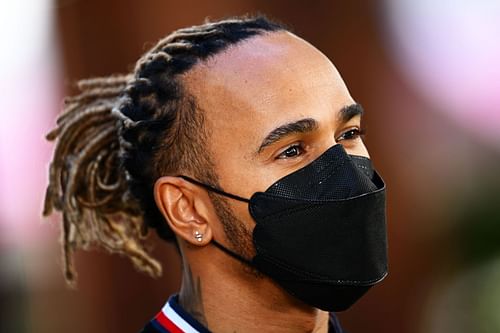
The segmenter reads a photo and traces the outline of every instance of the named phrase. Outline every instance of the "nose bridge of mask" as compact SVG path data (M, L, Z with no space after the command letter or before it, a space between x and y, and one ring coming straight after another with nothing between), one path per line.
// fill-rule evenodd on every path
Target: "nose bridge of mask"
M264 193L284 198L303 200L338 200L350 198L363 194L375 191L377 187L372 181L374 174L373 168L371 162L368 158L359 156L348 155L341 144L337 144L326 151L319 157L308 165L281 179L269 187Z

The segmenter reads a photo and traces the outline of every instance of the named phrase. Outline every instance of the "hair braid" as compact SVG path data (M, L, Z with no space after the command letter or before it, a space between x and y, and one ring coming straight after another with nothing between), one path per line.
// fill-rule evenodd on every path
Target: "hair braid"
M57 127L47 134L47 140L57 140L53 159L51 163L43 215L50 215L54 209L63 212L63 254L65 275L68 282L72 282L75 277L72 254L76 249L97 246L128 256L137 268L155 277L161 274L161 265L149 255L144 242L148 227L153 227L163 239L173 240L174 236L155 204L153 193L154 182L159 176L187 173L214 185L218 182L210 158L204 148L204 143L208 136L204 124L203 114L196 104L196 100L183 88L181 75L197 63L220 52L231 45L255 35L283 29L280 25L273 23L262 17L225 20L178 30L161 40L137 62L132 74L82 80L77 83L81 94L65 99L64 111L57 120Z

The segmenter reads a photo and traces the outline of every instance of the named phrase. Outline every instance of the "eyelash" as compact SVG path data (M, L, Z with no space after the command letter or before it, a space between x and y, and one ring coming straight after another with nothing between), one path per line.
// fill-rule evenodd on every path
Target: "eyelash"
M366 130L358 128L353 128L346 131L336 138L336 141L339 142L345 140L353 140L363 136L366 134ZM347 138L345 136L350 133L351 136Z
M304 147L302 143L297 143L288 147L279 154L275 159L285 159L294 158L301 155L304 151ZM353 128L346 131L336 138L337 143L338 142L346 140L354 140L366 134L366 130L357 128ZM287 153L290 153L292 150L298 153L291 156L289 154L287 157ZM297 149L300 149L300 152L297 152ZM346 135L349 134L349 137Z
M284 159L293 158L298 156L302 154L304 150L303 144L301 143L296 143L298 144L294 144L288 147L279 154L276 158L277 159ZM300 149L300 153L297 153L297 155L291 156L286 156L286 153L290 151L292 149Z

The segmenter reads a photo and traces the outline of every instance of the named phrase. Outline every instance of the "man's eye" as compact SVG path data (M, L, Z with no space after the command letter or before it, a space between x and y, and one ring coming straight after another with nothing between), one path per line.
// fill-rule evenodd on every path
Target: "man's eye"
M363 131L358 128L354 128L345 132L339 136L336 140L338 142L344 140L352 140L357 138L363 135L364 133L364 131Z
M277 159L283 159L292 158L301 155L303 152L303 148L299 145L295 145L288 147L288 148L278 155Z

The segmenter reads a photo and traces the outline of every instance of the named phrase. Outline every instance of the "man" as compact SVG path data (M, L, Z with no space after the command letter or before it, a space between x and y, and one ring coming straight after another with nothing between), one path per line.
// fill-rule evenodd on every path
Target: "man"
M77 248L98 245L129 256L137 267L157 277L162 270L144 249L143 240L146 228L155 228L162 238L175 241L182 259L183 273L181 288L142 332L343 332L332 312L345 310L386 275L385 197L383 183L371 166L367 150L361 139L361 107L354 101L333 64L319 51L281 26L261 17L225 20L179 30L166 37L140 59L133 74L80 81L81 94L66 100L65 110L48 139L59 138L53 160L44 214L49 214L53 208L63 211L64 248L67 280L74 280L71 252Z

